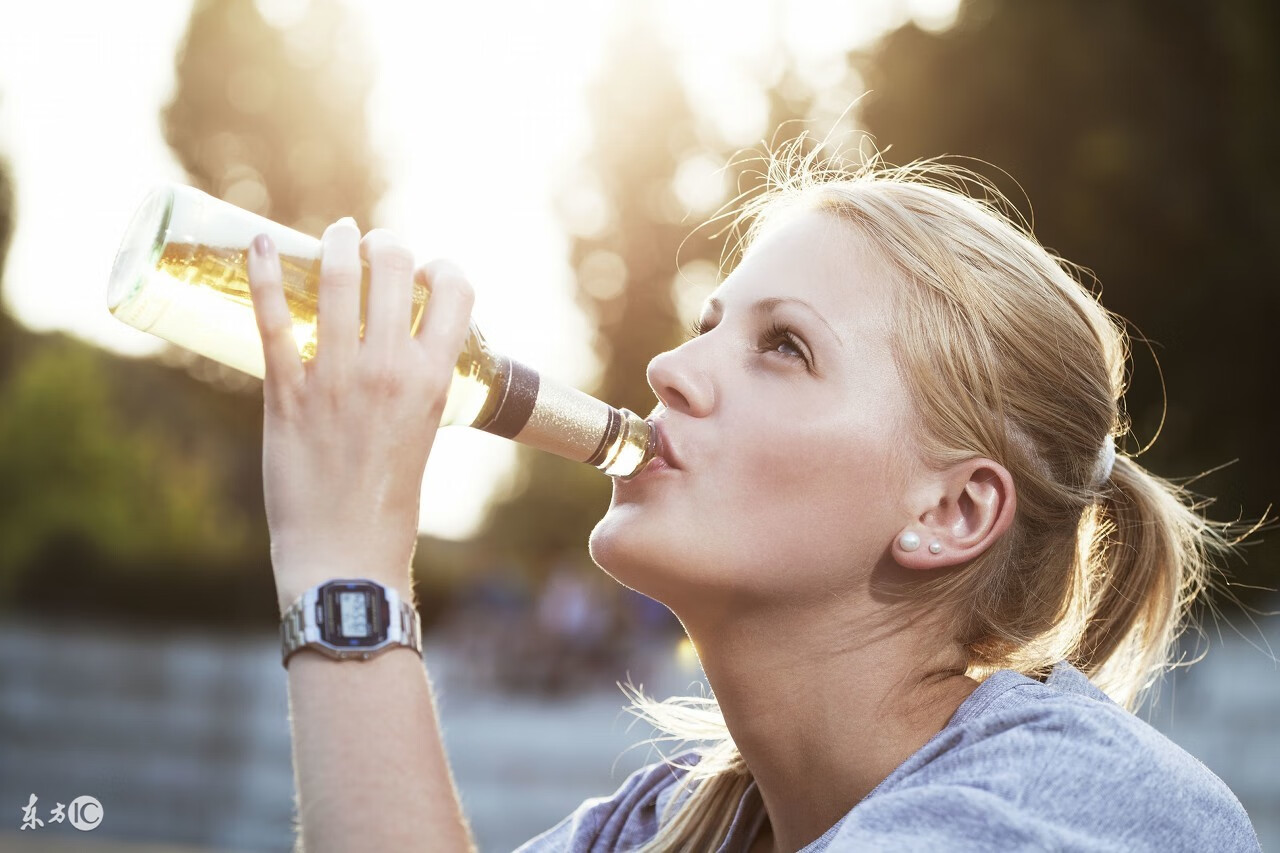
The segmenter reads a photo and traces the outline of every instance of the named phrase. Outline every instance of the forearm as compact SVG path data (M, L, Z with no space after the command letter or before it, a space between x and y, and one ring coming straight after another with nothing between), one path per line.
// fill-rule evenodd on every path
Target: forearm
M427 673L420 658L411 649L397 648L364 662L336 661L309 650L295 654L288 663L288 687L301 844L306 853L365 850L392 851L470 851L474 849L449 770Z
M399 589L403 600L412 600L409 566L416 539L423 473L470 324L474 292L460 271L443 261L412 270L412 254L390 233L375 230L362 238L349 217L325 229L319 266L315 355L305 364L299 351L278 252L265 234L253 238L246 268L264 356L263 482L273 567L281 613L307 588L334 578L363 577ZM425 850L461 853L473 848L448 768L426 670L417 654L395 647L367 660L338 661L304 649L288 662L288 687L301 841L308 853ZM411 319L415 279L432 292L417 329ZM366 263L369 276L367 301L361 286Z

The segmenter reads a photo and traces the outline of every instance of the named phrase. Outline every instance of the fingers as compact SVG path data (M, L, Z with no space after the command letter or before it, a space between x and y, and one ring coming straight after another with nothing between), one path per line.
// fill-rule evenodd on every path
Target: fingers
M415 337L434 359L439 359L439 367L447 383L452 375L452 370L469 333L471 312L474 302L474 290L460 268L448 261L438 260L419 267L415 278L430 290L430 298L425 309L425 317Z
M373 229L360 242L360 253L369 265L370 281L364 338L364 348L375 355L390 355L409 335L413 280L413 256L391 232L381 229Z
M339 380L351 374L359 358L363 369L385 370L401 363L395 353L407 344L419 347L427 371L433 374L442 393L448 388L456 362L468 336L474 291L460 268L447 261L435 261L412 272L412 255L392 233L376 228L361 240L353 220L346 218L330 226L324 233L319 287L316 365L318 372ZM431 293L416 334L410 332L414 303L414 282L420 283ZM369 264L369 286L363 343L360 335L361 257Z
M262 343L266 369L264 380L265 386L278 389L296 387L304 375L304 369L293 332L293 322L284 294L280 261L275 246L264 233L253 240L248 254L247 269L251 296L255 317Z
M338 374L345 373L353 363L360 341L360 309L362 270L359 252L359 231L353 219L346 217L330 225L322 237L321 270L318 291L317 349L315 359L317 369Z

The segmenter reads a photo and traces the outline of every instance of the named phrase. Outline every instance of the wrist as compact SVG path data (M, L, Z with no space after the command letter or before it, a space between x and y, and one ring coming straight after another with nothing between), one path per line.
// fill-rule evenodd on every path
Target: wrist
M404 600L414 603L413 592L412 563L417 541L415 537L406 542L379 541L381 537L366 537L364 544L354 543L344 536L342 540L323 542L315 535L303 538L274 532L271 538L271 559L281 615L305 591L317 585L336 578L366 578L396 589Z
M351 579L362 578L372 580L388 588L396 590L403 601L416 605L412 576L406 569L398 572L380 571L370 571L360 568L360 561L353 561L344 568L333 567L328 564L313 564L304 572L276 573L276 586L279 611L282 617L289 607L309 589L335 579Z

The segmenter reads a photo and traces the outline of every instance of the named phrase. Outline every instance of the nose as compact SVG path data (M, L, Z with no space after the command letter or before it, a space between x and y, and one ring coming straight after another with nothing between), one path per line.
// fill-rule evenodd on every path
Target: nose
M688 343L681 347L662 353L652 358L647 367L646 375L649 385L663 406L697 417L703 417L710 413L714 404L714 390L709 376L694 365Z

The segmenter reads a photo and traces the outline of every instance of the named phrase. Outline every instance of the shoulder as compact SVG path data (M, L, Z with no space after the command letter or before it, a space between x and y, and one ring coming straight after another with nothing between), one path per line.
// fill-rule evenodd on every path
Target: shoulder
M956 718L847 816L840 830L851 839L867 840L869 833L893 831L884 849L935 849L930 842L914 846L905 839L937 836L938 849L1012 847L1147 850L1187 849L1258 850L1258 841L1244 809L1226 785L1200 762L1142 720L1111 702L1078 672L1061 663L1045 685L1014 673L998 673L957 711ZM924 837L903 830L916 825Z
M568 853L589 853L633 849L650 840L657 832L661 817L678 784L701 756L696 750L689 750L666 760L647 765L631 773L612 795L586 800L560 823L518 848L516 853L549 853L553 851Z

